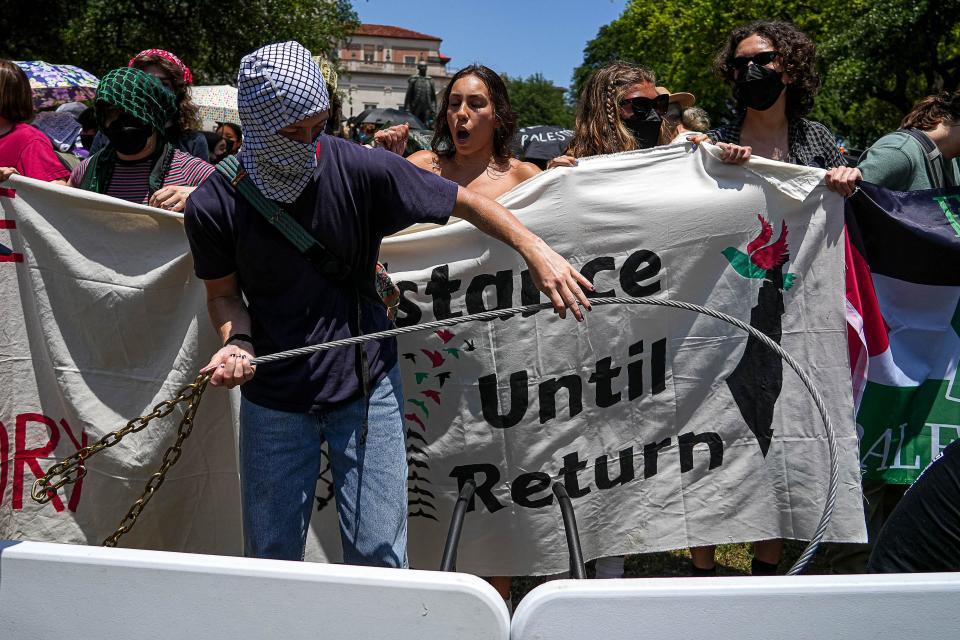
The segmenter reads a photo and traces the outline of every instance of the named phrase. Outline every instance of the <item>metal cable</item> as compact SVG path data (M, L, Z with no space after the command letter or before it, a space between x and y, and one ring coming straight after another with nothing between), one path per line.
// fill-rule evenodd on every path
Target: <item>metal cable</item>
M605 297L590 299L591 306L621 305L646 305L672 308L696 312L728 323L750 334L778 354L796 373L812 397L824 423L830 455L830 473L826 502L818 525L810 542L786 575L798 575L814 556L827 528L835 507L839 481L838 447L832 422L827 412L823 398L814 386L810 377L800 364L778 344L766 335L743 321L718 311L690 303L665 299L637 297ZM427 331L469 322L490 320L511 317L519 313L552 309L552 303L540 303L531 305L450 318L378 332L290 350L255 358L251 361L251 365L260 365L314 353L422 331Z

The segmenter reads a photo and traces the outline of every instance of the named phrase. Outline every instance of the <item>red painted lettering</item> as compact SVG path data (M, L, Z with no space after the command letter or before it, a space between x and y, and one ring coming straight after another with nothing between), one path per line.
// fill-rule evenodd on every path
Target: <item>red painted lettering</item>
M59 430L53 420L41 414L31 413L17 415L15 430L15 442L14 465L12 495L12 510L21 510L23 505L24 475L24 467L29 467L35 477L41 477L44 473L38 461L39 458L46 458L55 450L60 438ZM39 448L31 449L26 449L26 431L28 422L41 423L49 429L50 434L48 442ZM53 495L51 502L57 512L64 511L64 506L58 495Z
M0 434L3 434L0 438L0 504L2 504L5 494L8 477L9 461L9 448L8 433L4 424L0 420Z
M0 262L23 262L23 255L15 252L0 243ZM11 230L16 228L16 223L14 220L0 219L0 229L4 229Z

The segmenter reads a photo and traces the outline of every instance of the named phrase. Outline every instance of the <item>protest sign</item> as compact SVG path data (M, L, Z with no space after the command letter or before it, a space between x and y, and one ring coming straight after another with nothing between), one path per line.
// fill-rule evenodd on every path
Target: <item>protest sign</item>
M674 309L618 306L595 309L583 325L557 320L549 311L400 337L410 472L410 556L416 566L436 568L457 490L470 478L479 486L465 523L457 567L486 575L564 572L567 560L560 515L549 486L560 481L574 499L585 558L734 541L811 537L822 510L828 477L827 447L821 420L807 391L778 356L728 323ZM579 167L545 172L500 199L522 221L596 283L597 296L660 296L700 304L733 315L767 333L805 364L824 396L841 438L841 489L828 540L863 540L863 522L844 324L842 199L824 189L821 171L755 159L747 168L724 164L707 152L680 146L581 160ZM397 323L401 326L541 301L519 256L462 221L386 240L381 253L404 294ZM314 558L337 546L331 521L321 531Z
M484 576L563 572L568 565L559 512L548 488L563 482L577 511L586 558L734 541L811 537L823 509L830 464L823 425L806 388L776 355L726 322L688 312L651 307L612 306L595 309L581 325L544 311L399 337L409 464L411 565L437 568L455 496L469 478L479 486L464 527L458 567ZM21 261L1 264L0 289L15 305L0 322L0 351L9 356L0 408L3 506L0 536L94 544L111 532L173 438L175 420L141 432L90 461L84 485L62 490L58 504L41 507L27 497L34 476L80 446L140 415L192 378L218 345L206 317L202 284L195 279L180 219L155 210L26 180L16 180L17 198L2 200L7 227L0 239ZM844 320L842 200L822 187L822 171L757 160L744 167L725 165L706 151L681 145L581 161L580 167L546 172L501 199L529 227L595 282L598 296L648 296L698 303L734 316L768 334L810 370L834 421L840 446L840 490L827 540L862 541L864 534ZM518 254L462 221L385 240L381 254L404 293L397 324L402 325L543 301ZM221 390L208 390L182 460L123 545L231 554L241 550L232 397ZM321 477L307 558L336 560L340 543L327 479Z

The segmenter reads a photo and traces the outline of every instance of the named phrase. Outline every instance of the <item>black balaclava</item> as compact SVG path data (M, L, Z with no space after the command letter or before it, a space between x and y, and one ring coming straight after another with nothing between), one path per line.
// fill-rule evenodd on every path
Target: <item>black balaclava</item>
M765 111L773 106L785 88L781 72L754 64L750 63L746 71L735 82L733 92L734 98L740 108L749 108L760 111Z

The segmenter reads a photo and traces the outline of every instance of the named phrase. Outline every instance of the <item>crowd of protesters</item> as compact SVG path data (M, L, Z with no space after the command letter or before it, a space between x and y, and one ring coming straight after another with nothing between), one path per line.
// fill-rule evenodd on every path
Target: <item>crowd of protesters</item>
M218 123L217 131L202 133L190 92L193 77L188 67L171 52L149 48L103 76L92 106L75 105L36 120L27 77L15 64L0 60L0 182L14 172L184 214L198 277L206 283L210 316L224 344L207 365L214 385L241 386L241 475L246 553L259 557L302 559L323 438L329 444L346 562L406 567L406 470L397 346L389 339L356 349L324 352L276 366L269 376L256 376L250 361L263 354L385 329L391 324L379 303L374 277L381 238L417 222L443 223L456 214L519 252L562 318L568 311L581 320L591 283L493 200L542 170L511 155L516 120L502 76L485 66L471 65L456 73L442 92L431 147L407 155L408 127L343 126L334 84L299 43L267 45L242 59L238 79L239 123ZM809 118L819 86L814 42L790 23L763 21L734 28L715 60L715 71L729 86L738 109L735 121L715 128L692 94L659 87L652 69L617 61L593 72L580 93L573 139L547 166L576 167L578 158L639 150L667 144L715 144L724 162L744 163L753 156L826 170L825 186L849 197L862 179L899 191L957 186L960 149L960 94L923 97L903 120L902 129L883 137L867 150L857 168L848 166L833 131ZM910 523L893 513L897 531L880 533L885 518L903 495L903 487L865 483L870 540L886 541L876 567L909 567L895 549L909 547ZM312 257L270 228L268 218L285 214L338 251L314 250ZM783 544L779 539L755 542L753 574L776 574ZM691 575L716 575L713 546L691 549ZM274 254L268 274L255 262L236 261L243 246ZM599 577L622 576L623 558L600 558ZM847 571L866 571L869 549L845 557ZM510 577L490 577L503 596L509 598ZM943 461L929 475L957 477ZM956 463L957 446L946 449Z

